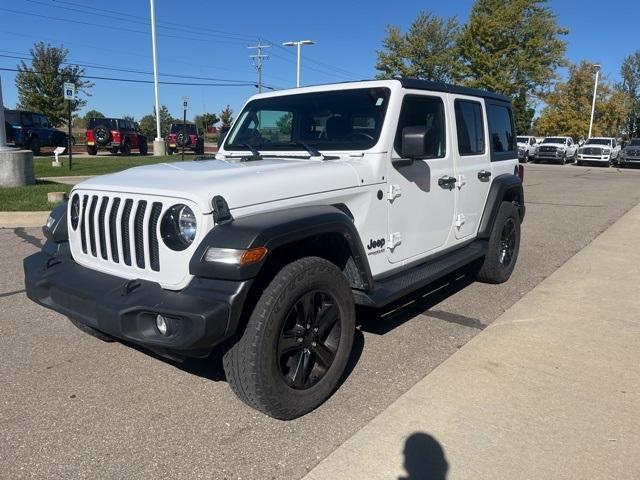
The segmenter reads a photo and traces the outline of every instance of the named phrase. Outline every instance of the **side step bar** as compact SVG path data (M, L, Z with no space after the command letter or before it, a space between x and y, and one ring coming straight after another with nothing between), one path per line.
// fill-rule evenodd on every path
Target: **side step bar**
M357 305L380 308L427 285L460 268L485 255L488 247L488 240L475 240L470 244L437 257L393 276L375 282L372 289L367 291L353 290L354 298Z

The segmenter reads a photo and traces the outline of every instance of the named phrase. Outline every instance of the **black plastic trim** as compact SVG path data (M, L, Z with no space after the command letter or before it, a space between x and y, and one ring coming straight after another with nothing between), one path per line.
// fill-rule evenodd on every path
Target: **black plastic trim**
M234 280L244 280L256 277L269 255L260 262L243 267L223 264L210 264L203 261L206 250L210 247L242 249L264 246L271 252L281 246L322 234L337 233L343 236L349 246L350 252L358 269L362 287L367 290L373 284L372 277L361 240L351 218L341 210L333 206L314 206L298 207L237 218L232 222L214 227L198 246L190 262L190 273L195 276Z
M68 241L67 218L67 212L68 202L64 202L54 207L49 216L54 218L54 223L52 228L48 228L45 224L42 228L43 234L47 240L49 240L55 243L60 243Z
M141 280L129 280L90 269L79 265L67 253L50 255L42 251L23 259L27 297L39 304L73 318L91 327L115 337L155 350L167 350L182 353L187 356L201 356L202 351L221 343L235 333L251 282L240 282L195 278L180 292L165 290L157 283ZM169 318L172 333L167 336L161 335L154 326L157 313Z
M493 92L439 82L418 79L406 78L398 79L404 88L411 89L433 91L445 92L449 93L479 97L497 100L511 104L509 97Z
M523 186L519 176L511 174L503 174L496 177L493 181L491 185L480 224L477 238L489 238L499 209L501 204L504 199L510 196L518 199L518 207L521 221L524 219L525 211Z

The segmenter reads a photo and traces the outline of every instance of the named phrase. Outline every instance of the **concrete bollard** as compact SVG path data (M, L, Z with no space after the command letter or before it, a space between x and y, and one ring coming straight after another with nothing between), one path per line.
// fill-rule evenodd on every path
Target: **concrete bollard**
M12 187L30 185L35 184L35 180L33 158L33 153L29 150L19 150L11 149L9 150L0 150L0 187Z
M67 196L66 192L48 192L47 194L47 198L48 202L57 204L67 200Z

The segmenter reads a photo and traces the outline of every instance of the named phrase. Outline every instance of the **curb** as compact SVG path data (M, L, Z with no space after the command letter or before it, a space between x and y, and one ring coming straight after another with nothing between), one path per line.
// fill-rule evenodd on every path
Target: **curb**
M0 228L25 228L40 227L45 225L50 212L48 211L19 211L15 212L0 212Z

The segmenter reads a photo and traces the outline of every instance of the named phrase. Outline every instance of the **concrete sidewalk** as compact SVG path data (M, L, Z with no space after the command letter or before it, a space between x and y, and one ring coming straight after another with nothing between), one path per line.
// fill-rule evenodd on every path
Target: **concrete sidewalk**
M504 479L640 479L640 247L640 206L636 206L455 354L422 380L324 460L306 476L307 480L344 479Z

